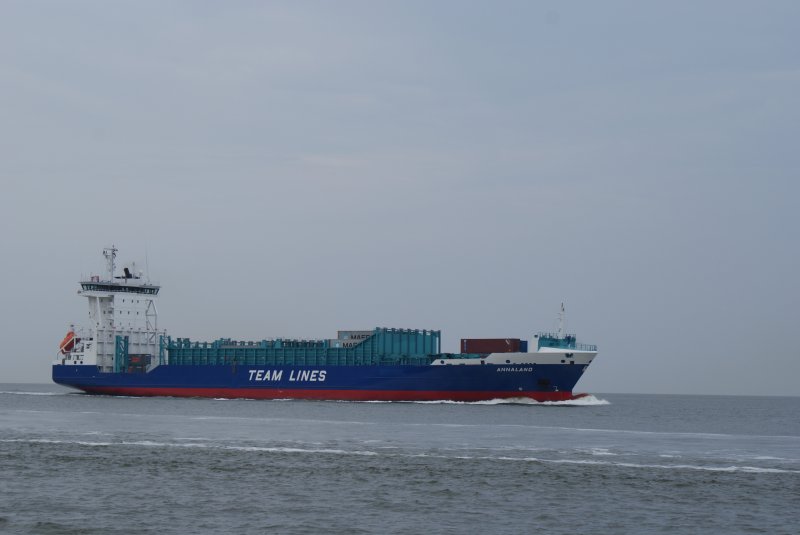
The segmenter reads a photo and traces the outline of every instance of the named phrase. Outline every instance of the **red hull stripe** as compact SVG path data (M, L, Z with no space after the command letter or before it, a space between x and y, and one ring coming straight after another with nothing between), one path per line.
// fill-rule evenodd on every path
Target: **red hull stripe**
M80 388L89 393L97 394L133 396L162 396L218 398L279 399L335 400L370 401L436 401L441 400L464 401L480 401L496 399L521 398L529 398L538 401L564 401L576 399L588 395L568 392L519 392L497 391L420 391L398 390L336 390L272 389L221 388L133 387L84 386Z

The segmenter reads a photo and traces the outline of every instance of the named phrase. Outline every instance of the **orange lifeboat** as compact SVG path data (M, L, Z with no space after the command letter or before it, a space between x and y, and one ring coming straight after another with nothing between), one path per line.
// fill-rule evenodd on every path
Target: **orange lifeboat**
M74 331L70 330L66 335L60 344L59 348L62 354L66 354L68 352L72 350L75 344L76 340Z

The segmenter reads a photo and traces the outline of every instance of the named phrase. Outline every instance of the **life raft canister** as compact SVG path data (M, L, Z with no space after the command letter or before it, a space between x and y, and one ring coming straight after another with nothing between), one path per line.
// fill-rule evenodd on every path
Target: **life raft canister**
M59 347L62 354L66 354L68 352L74 347L75 343L75 334L71 329L61 342Z

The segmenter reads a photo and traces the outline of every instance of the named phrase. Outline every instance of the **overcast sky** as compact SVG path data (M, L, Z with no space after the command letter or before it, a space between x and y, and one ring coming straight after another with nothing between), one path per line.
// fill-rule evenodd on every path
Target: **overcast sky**
M51 362L70 323L86 322L86 301L75 294L80 276L103 271L102 247L117 244L121 262L148 258L151 277L162 284L159 322L173 336L197 338L333 337L336 330L388 326L442 329L444 350L456 351L460 337L526 337L553 326L562 300L579 340L600 345L600 354L576 388L580 391L800 395L800 283L800 2L713 2L50 2L8 1L0 4L0 280L2 284L0 382L49 382Z

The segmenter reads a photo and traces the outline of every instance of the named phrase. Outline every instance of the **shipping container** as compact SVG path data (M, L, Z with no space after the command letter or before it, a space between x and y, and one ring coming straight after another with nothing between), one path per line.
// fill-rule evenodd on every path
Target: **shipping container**
M520 352L521 340L516 338L498 338L496 339L461 339L461 352L473 354Z
M147 354L128 354L128 362L132 365L142 365L146 366L150 364L151 360L151 355Z

